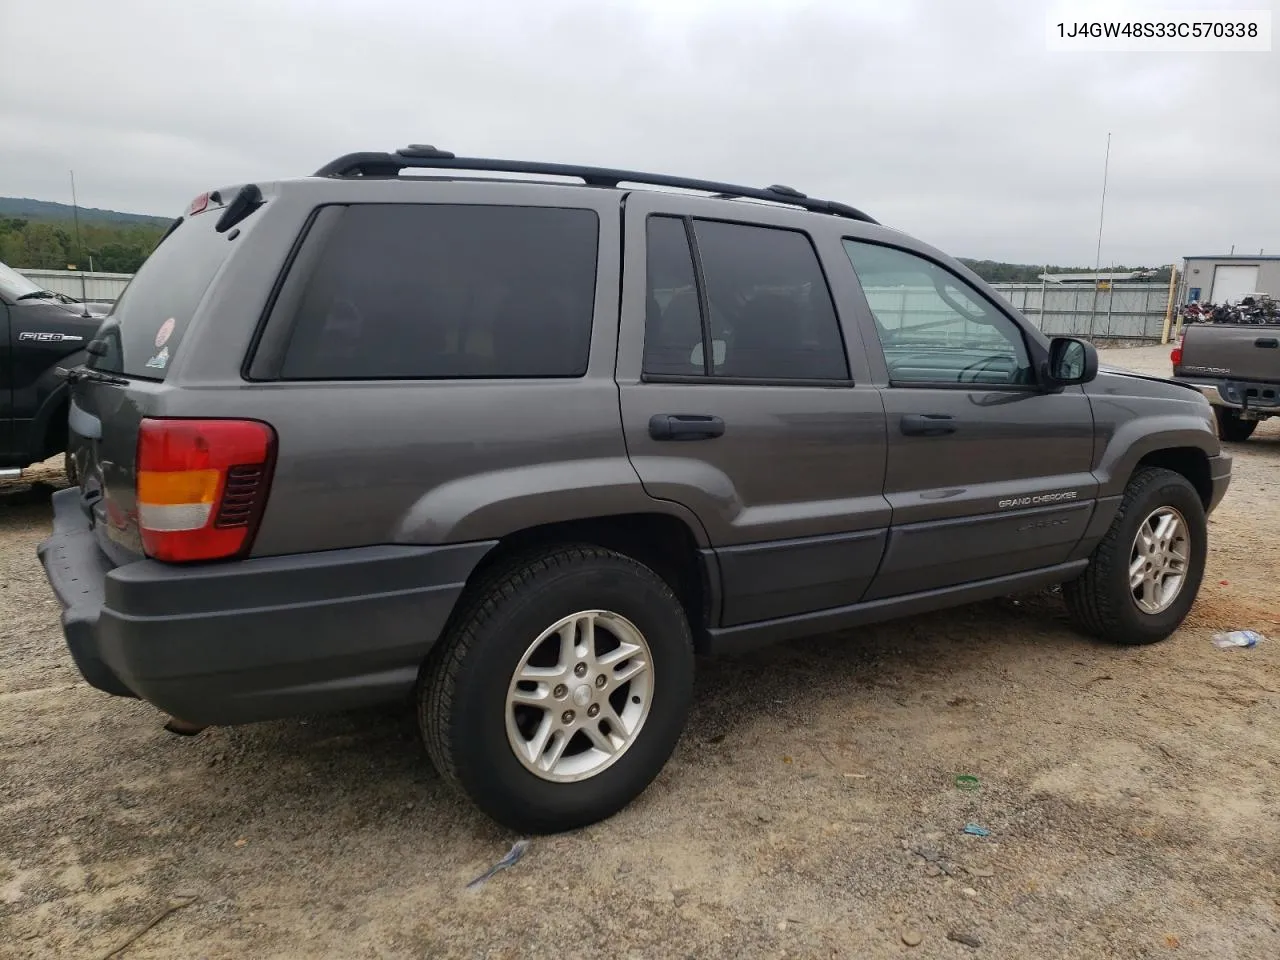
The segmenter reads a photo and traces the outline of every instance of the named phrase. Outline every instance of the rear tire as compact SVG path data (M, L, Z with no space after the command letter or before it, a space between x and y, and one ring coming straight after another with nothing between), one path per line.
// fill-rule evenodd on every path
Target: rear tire
M1085 573L1062 588L1072 619L1083 631L1113 643L1133 645L1153 643L1165 639L1181 625L1195 600L1203 575L1207 546L1207 526L1203 503L1194 487L1185 477L1165 468L1142 468L1131 478L1111 527L1095 549ZM1161 546L1164 536L1150 536L1165 526L1170 530L1181 529L1181 546L1176 542L1178 534L1170 534L1172 554ZM1162 568L1163 559L1179 552L1185 557L1181 564L1170 559ZM1172 578L1182 576L1174 589Z
M1229 408L1215 407L1215 416L1217 421L1219 438L1224 441L1231 442L1243 442L1248 440L1256 428L1258 421L1243 419L1237 411Z
M692 696L694 665L692 637L685 613L671 587L646 566L623 554L590 545L569 545L526 556L499 568L476 587L424 666L418 688L418 722L429 756L444 779L467 794L485 814L518 832L551 833L580 827L609 817L642 793L665 765L683 729ZM609 659L625 645L636 654Z

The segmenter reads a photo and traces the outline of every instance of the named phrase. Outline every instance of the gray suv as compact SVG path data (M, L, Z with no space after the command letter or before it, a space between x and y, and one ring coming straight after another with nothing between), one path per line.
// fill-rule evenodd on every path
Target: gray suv
M1207 401L1195 388L1099 368L1092 345L1042 334L957 261L846 206L780 186L759 189L627 171L457 157L430 147L345 156L300 180L234 186L199 196L158 246L72 370L69 429L78 485L54 496L54 533L39 549L78 669L97 689L153 702L179 731L413 698L427 750L439 771L496 820L523 831L561 831L609 816L642 792L665 763L684 727L696 658L1058 584L1082 629L1126 645L1158 641L1176 630L1196 597L1206 558L1206 517L1225 493L1230 473Z

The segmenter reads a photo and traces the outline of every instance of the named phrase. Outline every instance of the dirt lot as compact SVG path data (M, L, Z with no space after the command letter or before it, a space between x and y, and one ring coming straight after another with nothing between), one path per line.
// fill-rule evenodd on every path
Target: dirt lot
M48 486L0 490L0 957L101 958L166 906L184 904L119 953L120 957L413 957L1280 957L1280 639L1251 650L1219 651L1208 642L1214 629L1251 627L1280 638L1280 422L1235 449L1235 483L1211 525L1211 557L1201 598L1187 626L1165 644L1137 650L1107 648L1072 633L1054 594L1006 600L701 664L697 708L668 770L640 800L610 821L571 835L534 839L521 863L472 891L463 888L516 840L443 790L416 741L409 713L395 710L207 731L194 739L171 737L148 705L101 695L80 681L62 645L56 609L33 553L49 526ZM1106 361L1163 373L1166 349L1109 352ZM956 789L957 773L981 778L976 793ZM987 827L989 839L961 833L967 822Z

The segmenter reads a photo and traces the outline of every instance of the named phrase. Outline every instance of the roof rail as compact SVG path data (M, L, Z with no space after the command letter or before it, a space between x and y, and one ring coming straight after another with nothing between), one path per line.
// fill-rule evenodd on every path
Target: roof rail
M809 211L825 213L874 224L879 223L864 212L841 202L812 198L791 187L777 184L761 189L724 183L634 171L557 163L479 158L462 158L429 145L411 145L394 153L362 152L348 154L331 161L315 172L314 176L343 178L366 177L394 177L407 168L450 169L572 177L580 179L589 186L615 188L621 183L634 183L705 192L725 198L755 199L801 207Z

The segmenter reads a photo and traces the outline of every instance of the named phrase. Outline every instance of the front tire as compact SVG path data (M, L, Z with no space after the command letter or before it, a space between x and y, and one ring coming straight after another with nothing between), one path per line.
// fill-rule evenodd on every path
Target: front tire
M1219 438L1224 441L1231 442L1244 442L1248 440L1256 428L1258 421L1243 419L1237 411L1229 408L1215 407L1214 411L1217 422Z
M1168 469L1142 468L1131 478L1111 527L1095 549L1088 568L1077 580L1064 585L1064 594L1071 617L1086 632L1113 643L1132 645L1153 643L1165 639L1181 625L1194 602L1203 576L1207 545L1207 526L1203 502L1188 479Z
M694 657L689 623L671 587L646 566L623 554L588 544L553 548L500 567L473 590L467 604L425 664L418 690L419 726L430 757L441 775L496 821L518 832L551 833L580 827L609 817L642 793L665 765L683 729L692 696Z

